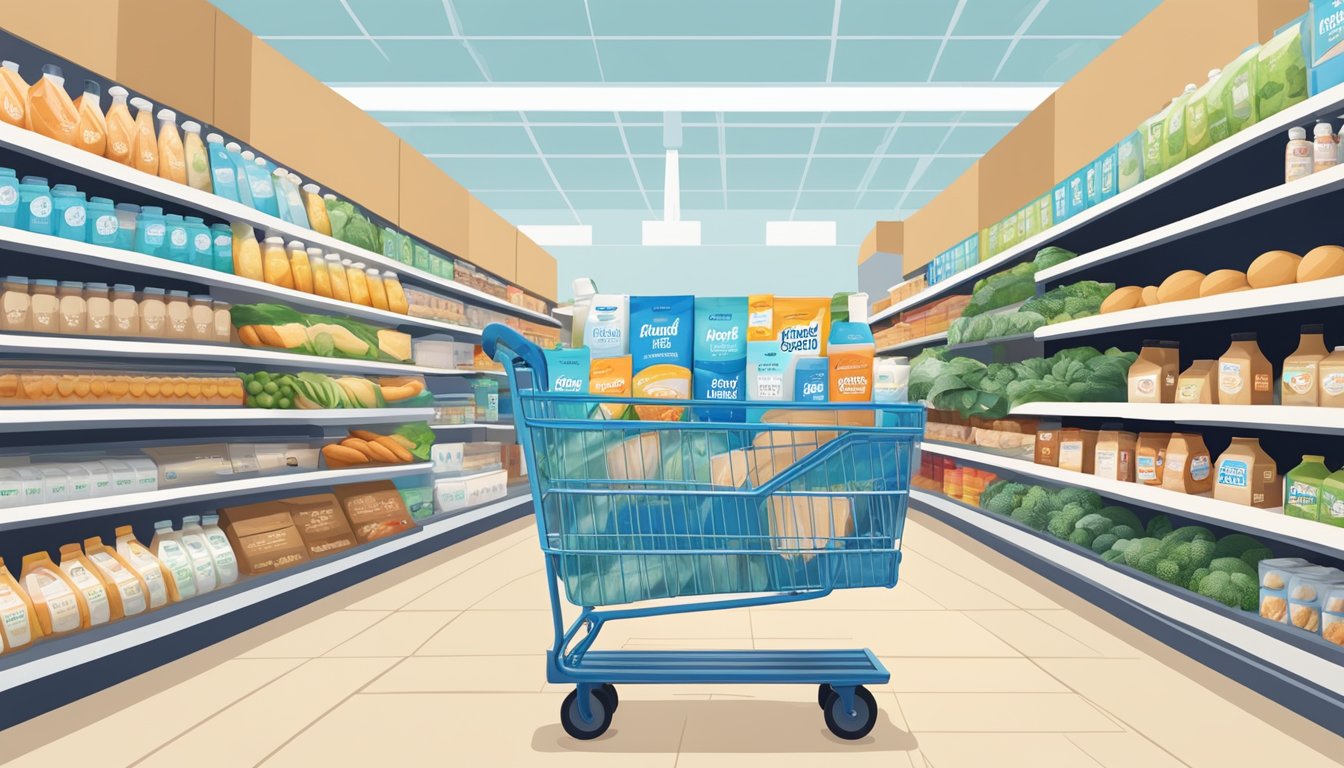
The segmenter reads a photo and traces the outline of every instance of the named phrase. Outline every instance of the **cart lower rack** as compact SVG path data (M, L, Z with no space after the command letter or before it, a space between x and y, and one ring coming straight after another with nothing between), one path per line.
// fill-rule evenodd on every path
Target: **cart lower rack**
M759 403L616 398L548 391L546 357L541 350L504 325L491 325L484 331L484 350L506 367L517 430L533 492L553 616L554 642L547 655L547 680L576 686L562 704L561 723L574 738L593 739L607 731L619 703L615 684L758 683L815 684L827 727L843 739L863 738L876 725L877 704L865 685L887 683L890 674L869 650L775 651L649 651L595 650L593 646L606 622L674 614L762 606L822 598L835 589L896 586L911 471L925 424L920 406L861 403ZM565 624L561 590L567 602L579 607L577 619Z

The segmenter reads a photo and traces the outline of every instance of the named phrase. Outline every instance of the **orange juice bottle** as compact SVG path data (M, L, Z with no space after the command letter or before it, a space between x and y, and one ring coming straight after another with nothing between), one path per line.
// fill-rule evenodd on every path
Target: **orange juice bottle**
M303 242L295 240L290 242L288 246L291 273L295 289L307 293L314 293L314 282L308 255Z
M74 144L79 121L74 105L65 90L63 73L60 67L53 65L43 65L43 76L29 88L26 121L31 130L67 144Z
M201 125L193 121L185 121L182 125L186 179L189 186L204 192L213 192L209 161L205 145L201 138Z
M26 120L28 85L19 73L18 63L6 60L0 63L0 121L20 127L27 127Z
M328 298L332 298L332 288L330 276L326 263L320 248L311 247L306 250L309 261L309 269L312 275L313 285L313 291L316 295Z
M20 581L33 602L38 621L43 635L58 635L89 627L89 608L75 583L52 561L47 553L44 551L24 556Z
M389 302L384 283L378 270L374 268L369 268L365 270L366 280L370 298L371 305L375 308L383 310L389 310Z
M105 155L108 159L130 166L134 164L133 152L136 134L136 124L127 107L128 92L120 86L113 86L109 91L111 102L105 118L107 129L107 139Z
M381 274L388 303L388 309L393 312L404 314L408 314L408 302L402 286L396 274L390 271L386 271Z
M185 153L181 136L176 123L176 114L173 110L163 109L158 113L159 125L158 143L159 165L158 175L162 178L182 184L187 184Z
M325 257L332 291L332 298L342 301L348 302L352 301L347 273L338 255L328 253Z
M317 184L309 183L302 186L302 196L307 213L310 228L323 234L331 235L331 226L324 199Z
M138 97L131 100L131 104L137 111L135 118L135 131L132 145L133 167L152 175L158 175L160 163L158 143L154 133L153 118L153 105L146 99Z
M101 106L101 87L96 81L86 80L84 92L75 103L79 118L79 126L75 142L75 146L99 156L105 155L107 144L107 126Z
M261 258L264 281L273 285L290 289L294 288L293 277L288 254L285 249L283 238L276 236L266 238L262 248Z
M261 250L252 227L245 223L233 223L231 227L232 231L232 246L235 275L258 281L264 281L264 271L262 265Z
M365 306L372 306L370 294L365 271L365 265L361 263L353 263L347 259L342 262L345 268L347 281L349 286L350 300L354 303Z

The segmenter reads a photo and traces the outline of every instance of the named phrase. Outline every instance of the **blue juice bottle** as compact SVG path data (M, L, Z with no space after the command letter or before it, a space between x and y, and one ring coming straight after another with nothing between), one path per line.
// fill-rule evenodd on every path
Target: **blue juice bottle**
M123 250L134 250L138 221L141 210L138 205L124 203L115 205L118 227L112 246Z
M9 168L0 168L0 226L15 227L17 222L20 195L19 188L19 181L14 170Z
M113 247L116 243L119 228L119 224L114 205L110 199L102 197L92 197L88 199L87 210L85 241L91 244Z
M179 214L166 214L164 218L166 226L164 248L160 255L173 261L181 263L190 263L190 254L189 237L185 220Z
M211 233L210 228L205 225L202 217L188 216L183 218L186 223L189 248L189 261L192 265L212 269L214 257L213 239Z
M230 142L225 145L229 160L234 164L235 184L239 202L250 207L254 207L249 178L247 172L247 160L243 157L240 145L236 142Z
M167 251L166 238L166 223L162 208L154 206L145 206L140 209L134 240L134 250L145 255L158 256L166 256Z
M209 133L206 138L206 151L211 173L212 190L215 194L235 202L239 202L236 167L228 151L221 135L217 133Z
M52 187L53 217L55 224L55 234L62 238L81 241L85 238L87 215L87 206L84 193L78 191L71 185L59 184Z
M252 201L252 207L258 211L269 215L278 217L278 210L274 186L270 172L266 170L264 159L256 157L250 150L241 153L246 162L244 168L250 189Z
M234 274L232 250L232 231L230 226L225 224L215 224L210 227L213 251L212 266L214 270L229 274Z
M42 177L24 176L19 186L19 206L17 218L17 226L30 232L49 235L54 234L53 203L51 192L46 179Z

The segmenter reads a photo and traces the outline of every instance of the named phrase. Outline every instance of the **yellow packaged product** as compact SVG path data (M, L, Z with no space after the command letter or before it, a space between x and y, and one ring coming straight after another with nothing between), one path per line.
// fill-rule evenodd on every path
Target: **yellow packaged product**
M45 551L24 556L20 580L32 601L43 636L66 634L89 626L88 606L74 582L51 560Z
M16 651L26 647L42 636L32 601L7 569L2 558L0 558L0 652Z
M773 295L750 295L748 299L748 312L747 341L771 341L775 335L773 313L774 299Z
M632 360L629 355L618 357L591 360L589 378L589 390L590 394L630 398L632 389ZM599 405L593 417L614 420L625 419L628 406L624 404L603 403Z

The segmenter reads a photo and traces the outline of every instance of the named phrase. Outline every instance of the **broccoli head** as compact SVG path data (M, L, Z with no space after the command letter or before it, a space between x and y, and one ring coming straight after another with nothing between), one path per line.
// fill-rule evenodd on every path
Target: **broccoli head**
M1084 548L1090 548L1097 535L1090 530L1083 528L1075 528L1069 536L1069 541L1074 544Z
M1110 520L1114 526L1127 526L1132 529L1131 536L1143 527L1137 516L1131 511L1123 507L1115 506L1106 506L1100 508L1096 511Z
M1104 533L1109 533L1114 524L1106 517L1098 513L1093 513L1085 516L1078 520L1075 526L1078 529L1086 530L1091 534L1093 538Z
M1080 504L1090 512L1100 510L1102 506L1101 496L1092 491L1081 488L1064 488L1055 493L1055 500L1064 507L1073 502Z
M982 497L981 502L981 506L988 511L996 514L1006 516L1011 514L1015 506L1016 498L1012 495L1008 493L1000 493L991 498L987 503Z
M1204 539L1210 541L1216 541L1216 538L1212 532L1201 526L1185 526L1171 532L1161 538L1165 545L1174 545L1199 539Z
M1181 567L1177 562L1170 559L1161 559L1155 564L1153 575L1162 581L1176 585L1180 585Z
M1241 572L1230 572L1219 570L1213 570L1200 580L1197 591L1198 593L1231 607L1249 611L1255 610L1258 602L1258 586L1256 578Z
M1125 539L1131 539L1137 537L1137 529L1131 527L1127 525L1117 525L1111 529L1110 533L1118 540Z
M1240 559L1233 557L1223 557L1221 558L1214 558L1209 565L1210 570L1215 572L1220 571L1230 573L1240 573L1255 579L1258 573Z
M1069 502L1055 515L1051 519L1047 529L1055 537L1061 539L1067 539L1074 529L1076 523L1088 514L1087 509L1081 504L1077 502Z
M1049 517L1044 508L1038 505L1030 506L1025 504L1013 511L1011 517L1020 523L1034 530L1041 531L1045 529L1049 521Z
M1103 560L1107 562L1117 562L1124 563L1124 552L1113 548L1101 554Z
M1250 536L1238 533L1225 536L1219 540L1213 554L1214 558L1231 557L1237 557L1252 568L1256 568L1260 560L1266 559L1273 556L1272 552L1260 541Z
M1141 559L1150 554L1156 556L1160 555L1161 540L1154 538L1132 539L1125 552L1125 562L1131 567L1138 568ZM1156 559L1151 563L1155 565Z
M1170 520L1166 515L1158 514L1151 518L1148 523L1145 532L1148 537L1157 538L1162 538L1173 530L1173 526Z
M1138 559L1134 567L1147 574L1153 576L1157 575L1157 565L1165 560L1165 559L1160 551L1148 551L1142 553Z
M1117 540L1117 537L1111 533L1106 533L1098 536L1092 541L1091 546L1092 551L1097 554L1103 555L1110 550Z

